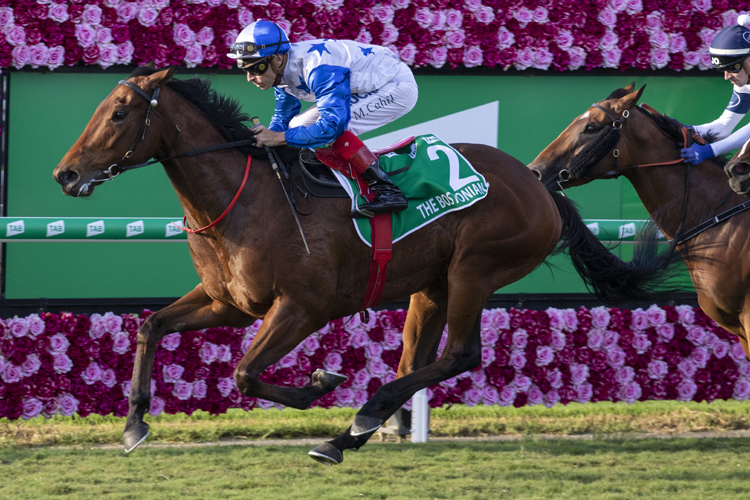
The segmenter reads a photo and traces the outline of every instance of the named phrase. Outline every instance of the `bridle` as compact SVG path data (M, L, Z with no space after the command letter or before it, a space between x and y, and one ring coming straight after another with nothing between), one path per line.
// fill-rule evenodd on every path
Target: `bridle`
M132 82L125 80L120 80L117 84L126 86L134 91L141 97L149 103L143 125L132 145L119 161L102 172L104 178L91 180L91 182L100 183L111 180L126 171L144 167L163 162L180 157L188 157L213 151L224 149L255 145L255 139L242 140L194 149L165 158L154 160L132 165L123 165L124 162L132 157L140 141L145 138L146 132L151 124L150 115L152 111L155 115L163 120L168 121L158 113L157 108L161 87L155 88L150 96L143 90ZM175 128L175 137L167 151L171 151L177 141L180 132L179 125L173 124Z
M117 84L126 86L134 91L149 103L144 122L132 145L119 161L102 172L106 177L90 181L98 184L115 178L123 172L163 162L180 157L188 157L213 151L224 149L255 145L255 139L242 140L194 149L165 158L154 160L132 165L122 165L125 161L132 157L139 142L143 139L151 123L150 116L151 112L163 120L168 121L156 111L161 87L155 88L150 96L138 86L126 80L120 80ZM184 231L194 234L200 233L214 226L226 216L237 200L245 185L248 177L252 157L249 155L243 179L239 188L233 199L221 215L207 226L197 229L186 228L186 215L183 219L183 226L174 225ZM171 151L176 143L181 129L174 123L175 129L175 137L167 152Z

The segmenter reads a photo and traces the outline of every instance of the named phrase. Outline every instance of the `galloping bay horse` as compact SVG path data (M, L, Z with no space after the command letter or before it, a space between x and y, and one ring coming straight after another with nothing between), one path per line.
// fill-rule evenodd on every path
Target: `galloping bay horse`
M746 354L750 356L747 339L750 331L750 261L746 258L750 250L750 213L743 204L747 199L733 193L729 188L721 159L711 159L693 167L680 161L680 150L685 139L678 121L636 105L645 88L635 91L633 83L626 88L615 90L607 99L597 102L576 118L529 166L548 188L575 186L585 184L599 178L612 178L623 175L630 181L653 220L669 239L675 238L697 292L699 304L706 314L727 330L738 336Z
M263 149L233 147L207 152L203 149L253 137L237 104L213 91L206 79L173 80L174 68L161 70L137 68L127 80L122 80L97 108L82 134L52 173L68 196L90 196L97 185L124 170L153 158L161 161L183 207L189 229L208 225L222 214L241 185L249 154L253 157L246 184L226 218L201 234L188 234L189 249L202 283L175 303L151 315L140 328L123 444L128 452L148 436L148 426L142 419L149 406L149 387L155 351L159 340L168 333L222 326L245 327L260 317L264 323L236 369L235 377L240 393L303 409L341 383L345 377L317 369L306 387L278 387L260 381L261 373L330 320L359 312L368 284L370 249L360 242L349 216L350 201L318 198L315 213L301 220L312 253L308 255L277 179ZM351 427L338 437L310 452L312 458L331 465L343 461L343 450L361 447L380 425L419 390L476 367L481 361L479 319L490 294L534 270L560 244L570 252L582 276L605 301L632 300L642 297L668 256L645 257L636 265L618 260L589 232L576 210L562 195L549 193L522 163L499 150L481 145L461 144L455 146L490 183L488 198L463 210L446 215L396 243L381 304L412 295L403 334L404 349L396 380L382 386L357 414ZM435 360L438 344L447 321L449 341L440 359Z

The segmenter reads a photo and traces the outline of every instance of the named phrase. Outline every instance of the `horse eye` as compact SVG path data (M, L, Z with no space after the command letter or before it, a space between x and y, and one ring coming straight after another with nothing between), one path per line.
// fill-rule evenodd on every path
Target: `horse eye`
M585 127L584 132L585 133L594 133L598 132L599 128L593 124L589 124Z
M126 114L123 110L117 110L119 111L115 111L112 115L112 120L115 121L119 121L125 118Z

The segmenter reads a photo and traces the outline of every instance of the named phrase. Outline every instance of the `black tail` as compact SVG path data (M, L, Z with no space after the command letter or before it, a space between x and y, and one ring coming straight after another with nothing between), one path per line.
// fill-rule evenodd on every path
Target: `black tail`
M673 264L681 260L673 242L667 251L659 253L657 235L655 230L639 234L639 241L636 243L633 260L627 263L610 252L587 227L573 203L557 192L550 192L562 217L563 224L560 244L554 253L565 252L570 256L576 270L590 291L607 304L617 304L650 301L663 301L676 291L663 288L675 276L677 269Z

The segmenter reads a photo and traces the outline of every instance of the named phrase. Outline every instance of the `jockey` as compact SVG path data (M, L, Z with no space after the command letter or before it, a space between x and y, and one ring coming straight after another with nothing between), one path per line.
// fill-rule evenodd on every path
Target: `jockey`
M719 140L710 144L702 145L695 143L689 148L681 149L681 155L686 163L698 164L707 159L740 148L750 137L750 124L746 125L733 133L731 133L750 108L750 86L748 82L750 78L750 30L746 27L750 22L750 16L742 15L738 17L738 24L722 29L712 41L709 52L713 69L723 72L725 80L729 80L733 85L733 93L728 105L720 117L712 122L692 127L701 137L710 133Z
M358 210L369 210L372 214L403 211L408 205L406 198L380 167L378 159L357 136L391 122L404 115L414 107L418 96L417 86L410 69L385 47L344 40L322 39L291 43L282 29L273 22L261 20L248 25L238 36L228 56L237 60L237 65L247 73L247 80L263 90L273 87L276 99L276 108L268 128L259 125L253 128L258 146L277 146L286 144L302 148L314 148L331 144L331 148L351 164L375 195L373 200L351 213L352 217L362 217ZM313 106L300 114L301 101L315 102Z

